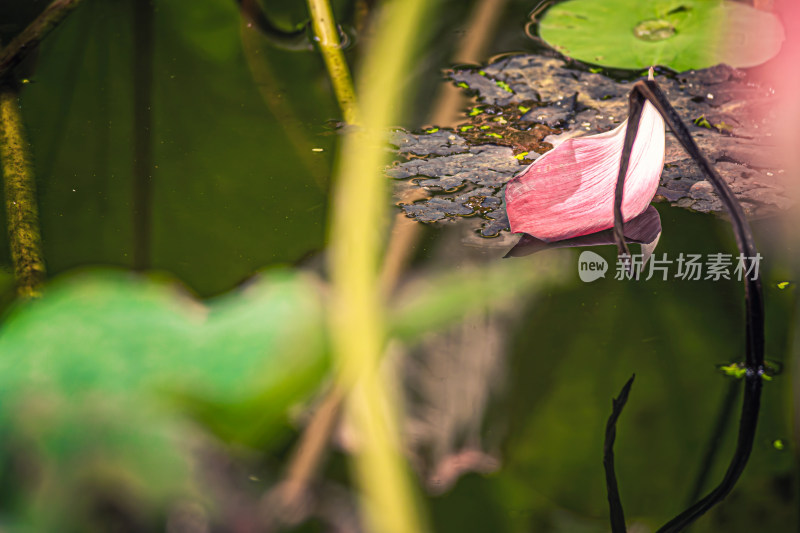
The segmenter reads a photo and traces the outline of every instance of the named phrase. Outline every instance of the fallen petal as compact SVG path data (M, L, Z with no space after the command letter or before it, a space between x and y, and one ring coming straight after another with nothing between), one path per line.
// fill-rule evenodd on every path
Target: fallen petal
M590 136L570 139L542 156L508 183L505 193L508 216L512 232L529 234L543 241L552 242L590 234L613 227L614 193L627 126L627 120L612 131ZM665 140L664 121L654 106L647 101L643 109L625 180L622 210L624 221L631 220L646 210L656 192L664 162Z

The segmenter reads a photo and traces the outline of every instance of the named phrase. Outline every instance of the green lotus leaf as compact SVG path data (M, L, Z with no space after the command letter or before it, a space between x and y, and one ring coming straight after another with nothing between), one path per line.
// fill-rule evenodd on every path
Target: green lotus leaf
M17 305L4 320L0 334L0 488L14 486L13 516L30 516L30 522L8 531L39 531L68 530L52 525L75 513L95 493L127 494L146 509L157 509L164 503L189 494L202 499L194 473L198 469L190 449L206 439L192 420L202 422L224 440L241 442L263 449L281 443L288 427L288 407L305 399L327 371L323 311L318 283L313 276L277 269L258 276L244 288L207 302L199 302L177 283L115 271L92 271L55 280L42 299ZM28 481L19 469L6 466L21 463L33 465L37 481Z
M662 65L678 71L703 68L722 63L741 68L758 65L773 57L780 49L784 36L783 27L774 15L740 3L720 0L654 0L642 1L620 0L571 0L552 7L540 23L539 33L542 38L565 55L585 62L613 68L642 69L654 65Z

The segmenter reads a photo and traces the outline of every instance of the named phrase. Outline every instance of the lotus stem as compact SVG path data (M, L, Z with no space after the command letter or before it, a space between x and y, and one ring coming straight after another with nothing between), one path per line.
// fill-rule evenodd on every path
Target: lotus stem
M660 528L657 533L676 533L683 530L727 496L731 492L746 466L753 447L759 414L763 375L765 370L764 357L764 309L763 292L760 279L745 276L746 337L745 341L746 373L744 380L745 389L736 448L728 468L721 482L705 496ZM702 173L713 186L731 218L731 222L738 247L746 267L745 272L749 272L753 262L759 258L750 227L741 206L730 188L699 149L688 130L652 76L649 80L637 82L631 91L631 114L642 106L645 100L649 101L658 111L684 149L697 164ZM617 184L614 206L621 205L623 184L625 174L621 171ZM625 139L622 164L627 164L626 158L635 140L635 128L634 133ZM615 208L615 233L619 239L619 229L622 224L621 213Z
M399 102L403 101L403 81L408 71L415 36L427 3L423 0L392 0L384 4L375 36L364 60L358 83L360 128L351 128L343 142L336 177L329 229L330 243L331 304L329 308L334 358L340 369L339 382L347 392L346 408L360 441L354 459L355 476L361 491L366 529L378 533L424 533L428 529L419 509L410 471L402 455L398 405L379 371L379 362L386 347L386 329L379 279L379 266L388 214L388 183L382 173L390 155L384 146L385 132L400 116Z
M6 212L12 258L14 266L18 295L27 298L38 297L46 274L42 250L35 189L35 182L29 143L26 138L17 92L9 86L3 86L0 90L0 159L3 171Z
M81 0L55 0L30 24L6 46L0 50L0 160L4 182L7 221L18 294L24 298L38 297L46 275L42 249L35 189L35 181L29 144L26 137L19 102L18 92L10 74L13 68L20 64L57 25L79 4Z
M629 104L629 114L624 145L621 157L620 167L615 190L614 213L614 234L619 256L627 256L630 261L631 256L624 235L624 224L622 212L622 208L625 178L634 143L638 130L643 108L643 100L635 95L637 94L632 91ZM628 266L632 269L632 261Z
M356 100L351 74L343 53L338 28L335 23L332 11L328 0L308 0L308 5L311 16L312 28L317 39L319 48L322 54L340 108L345 122L349 124L357 124L358 118Z
M744 470L752 450L759 415L764 365L764 307L762 286L759 278L751 279L745 275L746 338L745 351L747 373L744 379L744 396L736 449L722 481L711 492L667 523L657 532L662 533L675 533L684 529L727 496L732 490ZM703 154L655 81L647 81L636 83L635 88L657 108L686 151L691 155L707 179L711 182L730 215L737 244L749 270L752 261L756 261L758 254L749 224L739 203L732 191Z
M343 403L340 388L331 388L304 431L287 470L286 480L293 489L284 500L288 507L297 506L299 499L307 489L322 460ZM386 250L380 274L380 285L384 296L390 296L408 262L414 243L419 239L422 225L406 217L403 212L395 214L395 223ZM507 0L482 0L474 8L467 24L467 28L451 63L461 63L478 62L483 52ZM458 109L461 101L460 90L451 84L444 84L430 108L432 125L452 122L452 117Z
M626 533L624 513L619 494L614 464L614 453L613 448L616 437L616 427L617 421L627 401L629 392L635 378L635 374L624 385L618 397L612 400L612 413L607 421L604 445L604 468L606 477L607 493L610 510L610 518L612 533Z
M55 0L24 30L19 34L4 48L0 52L0 78L4 77L10 70L21 62L43 39L55 27L79 4L81 0Z
M721 448L721 444L735 410L735 405L739 395L739 383L732 379L727 385L727 390L715 418L715 423L708 441L706 451L700 463L700 468L690 494L686 503L687 507L690 506L700 498L709 476L716 463L716 458Z

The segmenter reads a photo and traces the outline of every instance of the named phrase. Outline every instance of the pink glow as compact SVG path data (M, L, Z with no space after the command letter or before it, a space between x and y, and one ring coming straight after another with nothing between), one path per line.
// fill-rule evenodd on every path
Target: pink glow
M787 178L786 185L796 200L800 201L800 181L796 177L800 171L800 104L800 67L800 3L796 0L775 0L774 5L774 12L782 22L786 39L778 56L756 70L755 76L758 81L775 89L779 101L773 113L764 113L763 117L755 116L760 120L773 123L776 127L779 141L782 145L779 155L780 159L774 165L785 169ZM771 7L773 2L761 2L765 9Z
M613 130L595 135L570 139L543 155L521 173L510 180L505 191L507 212L512 232L529 234L544 241L551 242L589 234L613 227L614 194L627 125L627 120ZM644 106L625 181L622 210L624 222L632 219L646 210L656 192L664 163L665 143L665 128L663 118L648 101Z

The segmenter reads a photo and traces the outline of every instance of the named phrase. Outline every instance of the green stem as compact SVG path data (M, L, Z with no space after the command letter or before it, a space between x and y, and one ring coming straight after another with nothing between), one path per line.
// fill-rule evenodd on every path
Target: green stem
M410 471L403 458L398 405L378 368L380 359L386 348L386 326L378 272L388 216L388 182L382 174L389 156L384 143L386 130L400 118L400 103L404 100L404 79L410 66L411 52L427 2L423 0L392 0L385 3L374 39L365 57L359 79L359 108L360 128L352 128L344 139L337 169L329 231L330 241L331 305L329 306L333 354L340 369L340 383L348 393L347 410L360 441L355 458L355 472L363 497L366 529L375 533L425 533L428 529L419 511Z
M328 0L307 0L311 18L313 31L318 40L318 45L324 59L329 76L333 85L334 91L345 121L349 124L354 124L358 122L356 99L351 75L342 50L337 27Z
M53 29L79 4L81 0L55 0L28 26L5 47L0 50L0 160L4 182L7 222L10 239L10 245L18 292L21 297L38 297L46 275L42 249L35 190L35 180L31 160L29 143L27 142L15 83L9 80L10 71L20 63L33 51L49 32Z
M34 297L39 296L41 286L45 277L45 268L42 251L35 191L35 182L30 153L30 148L25 136L17 91L4 85L0 91L0 160L3 170L7 221L10 239L10 244L19 296Z
M19 34L4 48L0 52L0 79L22 61L43 39L67 14L79 4L81 0L55 0L24 30Z

